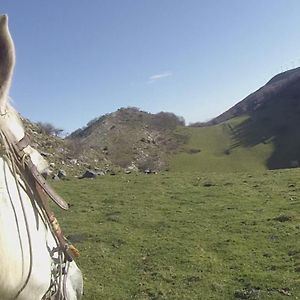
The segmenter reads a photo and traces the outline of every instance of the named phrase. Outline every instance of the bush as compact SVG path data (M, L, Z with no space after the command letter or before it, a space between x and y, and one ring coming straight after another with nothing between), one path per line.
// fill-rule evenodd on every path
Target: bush
M39 126L41 133L43 133L49 135L57 136L61 135L64 130L60 128L55 127L54 125L48 122L38 122L37 125Z

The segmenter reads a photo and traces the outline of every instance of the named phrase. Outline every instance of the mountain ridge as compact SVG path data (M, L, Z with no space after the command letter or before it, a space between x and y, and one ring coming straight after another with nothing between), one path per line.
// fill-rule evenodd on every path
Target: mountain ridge
M297 96L300 95L300 87L297 85L300 81L300 67L299 67L276 75L272 78L263 86L240 101L223 113L209 121L201 124L201 126L206 126L215 125L228 120L231 118L237 117L255 111L265 104L268 101L274 99L274 95L275 96L279 94L286 93L288 89L292 88L296 92ZM296 87L294 86L296 82Z
M171 113L163 112L152 114L133 107L121 108L115 112L98 117L92 120L85 126L75 131L64 139L56 137L43 135L39 126L31 124L29 128L29 132L38 148L52 163L52 169L56 172L61 168L67 169L70 173L78 175L88 169L103 173L115 173L122 170L127 171L157 172L170 169L177 171L195 169L237 171L240 164L245 170L251 166L245 162L245 158L258 168L272 169L296 167L300 166L300 141L298 131L300 127L300 67L279 74L270 79L266 84L220 115L206 123L197 123L191 126L186 126L183 118Z

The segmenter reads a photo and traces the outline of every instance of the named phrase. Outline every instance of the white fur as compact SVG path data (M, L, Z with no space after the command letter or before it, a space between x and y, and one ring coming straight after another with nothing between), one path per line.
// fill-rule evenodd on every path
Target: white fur
M24 189L20 178L16 180L7 162L0 157L0 264L0 300L7 300L15 299L22 300L40 300L47 290L50 284L51 262L51 258L47 248L54 249L57 245L48 227L43 221ZM69 275L76 280L73 282L71 277L67 282L67 295L74 295L66 299L80 299L82 292L82 276L80 271L73 261L69 269L73 272ZM18 298L14 298L19 289L22 287L28 275L30 266L29 239L26 229L25 216L28 222L30 233L30 237L32 252L32 269L29 282L28 283ZM23 212L22 203L24 207L25 215Z

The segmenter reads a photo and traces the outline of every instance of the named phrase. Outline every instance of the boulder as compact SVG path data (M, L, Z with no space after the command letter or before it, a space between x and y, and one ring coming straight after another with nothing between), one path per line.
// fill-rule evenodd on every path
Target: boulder
M57 176L61 179L63 179L67 177L67 176L66 172L62 169L61 168L58 172Z
M53 156L52 155L52 154L47 152L41 151L40 154L45 157Z
M149 169L145 169L144 172L146 174L151 174L153 172Z
M77 159L71 159L70 162L71 164L76 165L77 165L78 161Z
M84 174L80 177L79 177L80 179L87 178L95 178L97 177L97 173L95 171L91 170L87 169L89 170L86 170Z
M56 181L60 180L60 177L59 179L58 174L57 176L56 174L52 176L52 179Z

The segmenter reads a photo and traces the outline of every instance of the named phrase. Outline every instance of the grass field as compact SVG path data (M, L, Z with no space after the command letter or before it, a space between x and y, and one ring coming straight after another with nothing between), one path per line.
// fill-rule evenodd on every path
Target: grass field
M194 172L172 172L156 175L123 175L100 177L95 180L83 180L73 179L69 181L53 182L56 188L72 205L68 213L57 211L58 217L66 233L81 251L81 258L77 261L84 274L85 284L85 292L84 299L268 299L297 299L300 294L300 169L291 170L230 173Z
M192 171L219 172L226 172L267 170L267 162L275 148L271 142L262 141L256 144L249 146L241 145L239 140L234 139L236 130L240 128L241 124L247 121L247 117L239 117L215 126L195 128L191 127L182 127L177 130L178 135L187 136L187 142L176 155L170 157L170 171L190 172Z

